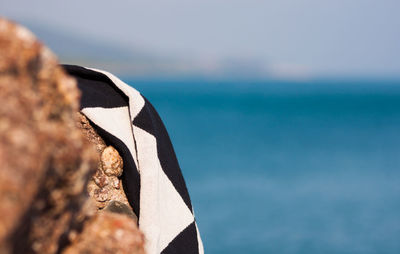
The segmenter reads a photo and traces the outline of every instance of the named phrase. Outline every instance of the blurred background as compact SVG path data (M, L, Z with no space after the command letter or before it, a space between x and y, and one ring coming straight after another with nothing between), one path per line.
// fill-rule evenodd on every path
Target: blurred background
M191 195L206 253L381 253L400 253L400 2L396 0L229 0L100 1L96 0L43 1L0 0L0 14L27 26L60 57L60 62L104 69L112 72L137 89L152 102L160 114L169 132Z

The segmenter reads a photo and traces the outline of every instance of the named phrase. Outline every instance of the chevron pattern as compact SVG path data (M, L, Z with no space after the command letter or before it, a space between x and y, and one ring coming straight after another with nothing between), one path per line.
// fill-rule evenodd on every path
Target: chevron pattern
M107 144L114 146L120 153L124 161L123 185L129 201L139 219L139 227L146 236L146 251L150 254L204 253L203 246L195 219L189 195L170 139L162 121L153 106L139 92L108 72L71 65L63 65L66 71L77 79L78 85L82 92L81 103L81 112L90 120L92 125Z

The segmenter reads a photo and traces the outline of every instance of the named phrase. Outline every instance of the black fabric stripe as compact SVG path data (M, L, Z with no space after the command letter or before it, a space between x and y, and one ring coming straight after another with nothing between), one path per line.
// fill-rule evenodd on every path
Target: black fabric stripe
M157 150L159 159L163 170L174 186L192 213L192 207L190 199L186 185L175 153L170 138L164 125L162 121L157 112L151 104L144 96L145 104L143 108L135 118L133 124L138 127L155 136L157 143Z
M110 108L128 106L129 104L129 98L108 78L105 74L84 68L79 66L69 65L63 65L63 66L67 73L75 77L77 81L78 86L82 93L81 102L81 108L92 107L97 107Z
M174 238L169 244L161 253L162 254L198 254L198 244L196 227L195 222L193 222Z
M180 195L191 212L193 212L191 203L187 188L176 157L171 141L164 125L157 112L148 100L144 98L145 105L134 120L133 124L151 134L156 138L158 158L159 159L163 170L174 186L176 190ZM71 75L77 79L78 86L82 92L81 103L81 108L92 107L113 108L134 105L129 105L129 99L111 80L108 76L102 73L84 68L79 66L69 65L63 65L64 69ZM124 190L127 196L128 200L134 211L140 221L140 175L138 171L132 155L124 142L101 127L89 120L92 126L104 140L106 144L114 146L119 152L124 162L124 169L122 177ZM195 222L193 222L176 236L161 253L170 254L179 253L198 254L198 245L197 234Z
M123 186L125 192L129 203L140 220L139 214L140 208L140 176L132 156L127 146L118 138L103 129L88 119L91 125L103 139L107 145L112 145L120 154L123 159L123 172L122 176Z
M81 100L81 109L88 107L93 107L112 108L125 106L129 106L129 98L111 81L109 77L102 73L84 68L79 66L71 65L62 65L66 72L76 78L78 86L82 93ZM91 124L108 145L114 146L119 152L124 162L124 171L122 176L123 186L129 202L134 210L135 214L139 217L140 197L140 176L138 172L131 153L123 141L111 134L89 120Z

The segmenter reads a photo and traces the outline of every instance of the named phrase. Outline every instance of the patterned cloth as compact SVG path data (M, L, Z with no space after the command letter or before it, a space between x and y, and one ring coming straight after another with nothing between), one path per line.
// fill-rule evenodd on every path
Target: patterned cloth
M146 236L146 250L148 254L169 253L204 253L202 243L195 219L189 195L174 150L167 132L158 114L151 104L137 91L108 72L71 65L64 65L65 70L77 79L78 85L82 93L81 102L81 111L90 121L92 125L107 144L115 147L121 155L124 161L123 186L129 202L139 219L139 227Z

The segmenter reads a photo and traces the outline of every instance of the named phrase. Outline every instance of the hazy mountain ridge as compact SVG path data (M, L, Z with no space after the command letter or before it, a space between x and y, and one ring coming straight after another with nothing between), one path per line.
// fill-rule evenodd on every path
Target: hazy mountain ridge
M253 78L265 78L269 72L264 63L255 59L242 59L233 57L228 59L200 59L192 56L182 57L183 56L176 57L153 52L136 46L129 47L102 40L91 38L88 35L80 34L63 29L58 30L50 25L45 25L30 21L21 22L37 36L42 41L52 49L59 57L61 62L65 63L74 64L106 69L117 74L122 75L136 77L151 77L156 78L177 77L182 78L189 77L212 78Z

